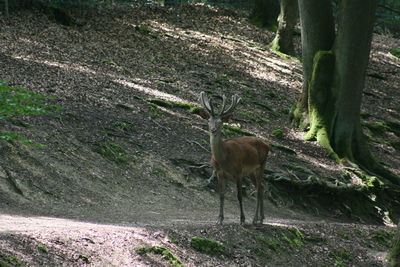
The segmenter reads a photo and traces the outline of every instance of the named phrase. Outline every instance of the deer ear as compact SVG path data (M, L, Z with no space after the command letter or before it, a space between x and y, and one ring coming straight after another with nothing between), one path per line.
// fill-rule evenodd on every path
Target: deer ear
M231 113L229 113L225 115L220 119L224 122L227 122L233 118L233 114Z
M198 108L200 109L196 109L194 112L194 114L200 115L199 116L203 119L208 120L210 117L209 113L204 109L202 108Z

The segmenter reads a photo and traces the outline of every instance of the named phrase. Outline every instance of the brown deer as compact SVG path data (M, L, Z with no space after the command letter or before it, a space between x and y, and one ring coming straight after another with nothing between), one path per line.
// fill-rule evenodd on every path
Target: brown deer
M259 138L255 137L242 137L225 140L222 137L222 129L223 123L227 121L241 100L238 95L233 95L231 104L227 109L226 104L226 96L221 97L223 101L221 111L216 116L212 100L210 101L205 92L201 92L200 97L200 102L207 112L209 116L205 117L208 121L210 134L210 143L212 155L211 159L211 163L217 175L220 198L220 206L219 215L217 223L222 224L224 217L224 200L226 180L231 179L236 181L237 189L237 195L240 207L240 224L245 224L245 217L242 202L242 179L249 176L257 191L257 204L253 224L262 223L264 218L263 199L264 186L263 183L263 175L267 157L270 147Z

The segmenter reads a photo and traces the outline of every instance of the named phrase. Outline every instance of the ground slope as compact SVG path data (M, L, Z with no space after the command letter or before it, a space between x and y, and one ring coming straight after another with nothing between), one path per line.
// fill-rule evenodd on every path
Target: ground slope
M183 22L177 23L173 11L163 7L101 7L84 14L75 14L80 26L65 27L52 22L43 14L36 12L21 12L10 18L0 20L0 80L54 97L53 103L62 107L55 114L36 117L18 117L2 123L2 129L16 132L46 146L42 149L17 143L0 143L0 263L11 265L53 266L108 265L126 266L141 265L157 266L171 264L153 251L139 248L155 246L165 246L187 266L260 266L327 265L384 266L384 253L391 235L391 228L361 224L365 219L354 215L353 207L332 202L322 208L307 201L300 203L271 189L266 204L266 224L258 227L237 225L238 213L233 186L227 192L226 215L227 226L214 226L218 200L213 183L206 187L206 178L210 177L207 125L189 110L197 101L199 93L204 90L227 95L238 92L244 100L226 134L230 136L252 133L274 145L267 166L269 177L305 181L317 178L333 184L362 182L355 169L338 166L317 144L301 140L304 134L291 130L287 116L301 88L301 64L295 59L282 57L269 51L267 45L274 35L249 24L244 11L203 6L186 6L183 11ZM387 122L399 123L399 61L389 55L390 48L399 47L399 41L387 36L376 36L367 81L363 110L365 130L371 137L374 151L392 172L400 174L400 152L394 148L399 141L397 129ZM197 236L216 239L226 246L227 252L211 256L192 249L191 238ZM246 184L245 210L248 222L254 210L253 188ZM312 199L315 192L304 193L305 198ZM339 223L350 220L359 224Z

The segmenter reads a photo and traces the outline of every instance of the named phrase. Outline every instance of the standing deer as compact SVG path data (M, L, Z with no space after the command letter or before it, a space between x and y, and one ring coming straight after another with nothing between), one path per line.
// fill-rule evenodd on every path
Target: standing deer
M224 200L226 180L231 179L236 181L237 189L237 195L240 207L240 224L245 224L245 217L242 202L242 181L244 177L249 177L257 190L257 204L253 224L262 223L264 218L263 199L264 186L263 185L263 174L269 149L269 146L263 142L260 138L254 137L242 137L225 140L222 137L222 129L223 123L227 121L239 103L241 99L238 95L233 95L231 104L227 109L226 104L226 96L221 97L223 100L221 112L216 116L212 101L209 100L205 92L201 92L200 97L200 104L204 107L208 114L208 119L210 135L210 143L212 155L211 159L211 163L217 175L220 198L220 206L219 215L217 223L222 224L224 217Z

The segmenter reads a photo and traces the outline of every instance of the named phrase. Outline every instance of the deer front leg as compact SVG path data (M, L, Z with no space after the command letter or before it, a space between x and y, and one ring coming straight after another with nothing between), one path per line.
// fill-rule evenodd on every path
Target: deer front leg
M225 186L225 178L221 176L223 175L218 175L219 194L220 196L220 204L219 215L217 223L218 224L222 225L224 218L224 204Z
M242 200L242 184L240 179L238 179L237 182L237 195L239 203L240 209L240 223L242 226L245 222L245 217L243 209Z
M263 197L264 193L264 186L262 181L261 180L259 189L260 193L259 192L260 198L259 200L260 204L260 223L263 224L264 218L264 195Z

